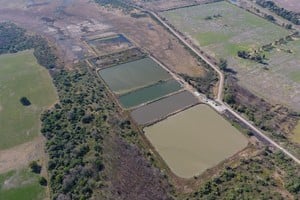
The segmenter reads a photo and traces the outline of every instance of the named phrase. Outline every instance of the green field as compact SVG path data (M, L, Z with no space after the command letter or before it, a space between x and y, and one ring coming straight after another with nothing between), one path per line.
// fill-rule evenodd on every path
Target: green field
M156 84L143 88L133 92L128 93L119 97L119 100L123 107L128 108L130 108L148 102L158 99L166 95L177 91L181 89L181 84L176 81L172 79L170 80L156 83Z
M38 64L34 56L32 51L25 51L14 54L0 55L0 131L0 149L5 149L29 141L40 133L40 115L43 110L44 109L54 104L57 99L57 95L49 74L47 70ZM27 97L32 104L29 106L23 106L19 99L23 96Z
M139 60L119 65L101 70L99 72L100 75L112 91L117 94L120 95L151 85L160 81L165 80L171 78L170 74L162 68L155 62L150 58L145 58L140 60Z
M260 56L265 55L266 57L265 61L268 65L264 65L254 61L242 59L237 56L237 52L242 50L249 51L258 50L264 45L272 43L291 34L289 31L264 19L225 1L212 3L163 12L162 15L181 32L191 37L195 42L199 44L204 51L218 59L223 58L227 60L228 67L234 70L240 85L246 88L259 97L276 104L281 104L299 112L300 110L300 74L299 70L300 58L300 39L289 42L284 45L278 46L269 52L260 52ZM291 50L291 53L285 50Z
M30 173L28 169L22 169L24 170L15 171L11 171L7 173L3 174L0 174L0 199L3 200L41 200L45 198L46 194L45 187L42 187L38 182L39 176L31 172Z
M146 136L150 141L161 156L166 162L171 169L177 176L185 178L190 178L201 173L207 169L214 166L223 160L230 157L247 146L247 139L235 128L207 105L202 104L177 114L144 129Z
M216 53L216 57L225 57L233 55L236 55L237 51L240 50L256 47L260 45L269 43L273 41L289 34L287 30L275 25L268 21L239 8L225 1L213 3L167 11L162 13L167 19L171 23L182 32L189 35L203 47L212 54ZM212 17L212 19L207 20L206 17ZM220 17L213 17L215 15Z

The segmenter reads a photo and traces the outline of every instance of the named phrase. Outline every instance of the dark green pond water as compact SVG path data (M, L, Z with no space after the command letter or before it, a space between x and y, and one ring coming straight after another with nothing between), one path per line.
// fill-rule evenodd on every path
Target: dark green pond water
M128 93L119 97L119 101L122 105L122 106L126 108L130 108L138 105L158 99L166 95L177 91L181 89L181 84L176 81L172 79L172 80L165 81L163 82L159 82L151 86L136 90L136 91Z

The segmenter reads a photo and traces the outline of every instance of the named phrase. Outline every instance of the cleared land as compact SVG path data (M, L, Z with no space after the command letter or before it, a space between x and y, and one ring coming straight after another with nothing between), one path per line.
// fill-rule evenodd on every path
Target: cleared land
M174 24L176 28L190 37L206 51L218 58L224 58L228 60L228 66L237 72L237 77L241 85L257 95L264 98L273 103L278 103L289 107L300 112L300 87L298 74L299 56L299 41L293 41L289 43L290 47L283 47L292 49L292 53L288 53L277 49L272 52L265 52L267 65L263 65L253 61L243 60L237 56L237 52L241 50L250 51L254 49L258 49L264 45L272 43L290 34L288 31L268 21L224 1L222 2L214 3L169 11L162 13L170 23ZM269 70L265 70L266 66Z
M300 7L299 0L273 0L273 2L274 2L279 6L287 9L288 10L298 12L300 12Z
M194 97L191 93L187 91L183 91L183 92L178 93L146 105L136 109L132 111L131 115L135 121L139 124L143 125L147 124L152 123L159 120L164 118L173 113L195 104L198 103L198 99Z
M16 171L11 171L7 173L3 174L0 175L0 199L7 200L16 200L20 199L25 200L38 200L45 199L46 194L45 188L41 186L38 182L39 176L31 172L27 169L24 169Z
M119 95L124 94L129 92L155 83L159 81L164 80L171 78L170 74L159 66L156 62L149 58L145 58L140 60L139 60L119 65L101 70L99 72L100 75L109 87L113 92Z
M99 38L88 41L89 44L94 48L98 55L104 55L109 54L120 51L125 50L133 46L129 40L121 34L117 35L104 38Z
M158 99L164 96L177 91L181 89L182 88L180 84L176 81L172 79L167 81L157 83L153 85L128 93L119 97L119 100L123 107L128 108L134 107L139 105L145 103Z
M2 150L0 152L0 174L8 172L13 170L22 168L28 166L31 161L38 160L42 160L45 158L44 143L44 139L42 135L36 137L31 141L8 149Z
M174 173L180 177L186 178L190 178L201 173L207 169L212 167L241 150L247 146L247 139L242 134L208 106L202 104L172 116L165 120L144 129L145 133L147 137Z
M6 149L29 141L40 134L40 115L44 108L51 106L57 99L57 95L51 80L51 78L47 70L39 65L33 55L33 51L25 51L15 54L0 55L0 130L1 128L0 135L1 138L0 143L0 149ZM28 98L31 103L31 106L23 106L19 100L23 96Z

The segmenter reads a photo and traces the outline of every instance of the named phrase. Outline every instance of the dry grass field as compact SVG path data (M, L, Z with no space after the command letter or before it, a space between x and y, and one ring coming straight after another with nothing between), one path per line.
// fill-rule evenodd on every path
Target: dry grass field
M288 10L296 12L300 12L300 4L299 0L273 0L275 3L281 7L286 8Z

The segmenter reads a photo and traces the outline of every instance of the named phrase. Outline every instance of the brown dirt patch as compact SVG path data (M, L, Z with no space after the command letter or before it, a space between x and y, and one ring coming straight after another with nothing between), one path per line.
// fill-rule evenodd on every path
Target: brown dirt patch
M27 166L31 161L36 160L40 160L44 158L45 157L44 148L44 137L40 136L38 137L32 141L9 149L0 151L0 173L4 173L12 170L21 168Z
M299 0L272 0L279 6L285 8L288 10L298 12L300 12L300 7Z

